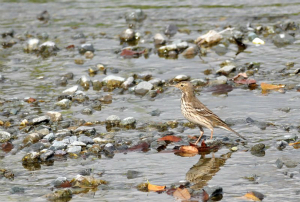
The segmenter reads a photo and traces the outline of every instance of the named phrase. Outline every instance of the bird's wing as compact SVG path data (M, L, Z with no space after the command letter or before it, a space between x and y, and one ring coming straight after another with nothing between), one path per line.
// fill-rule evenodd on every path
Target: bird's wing
M223 126L227 127L227 124L223 121L215 114L210 110L203 104L198 100L194 100L193 105L193 107L197 113L201 116L203 116L212 121L213 125Z

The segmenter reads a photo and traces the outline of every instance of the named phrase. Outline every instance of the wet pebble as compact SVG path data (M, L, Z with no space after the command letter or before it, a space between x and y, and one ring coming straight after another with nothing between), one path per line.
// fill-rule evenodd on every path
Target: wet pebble
M191 80L191 83L195 86L204 86L208 83L204 80L202 79L195 79Z
M106 157L111 158L115 155L114 154L115 146L113 144L109 143L107 143L104 148L103 150L105 154Z
M140 82L135 88L135 93L139 95L144 95L150 90L154 87L153 86L150 82L144 81Z
M135 123L136 123L136 119L132 117L128 117L124 119L120 122L120 124L121 126L130 128L134 127Z
M92 44L83 44L78 48L80 49L78 49L80 54L83 54L87 52L87 51L94 52L95 50Z
M288 144L286 141L280 140L282 141L277 141L276 143L276 147L278 150L282 150L285 149Z
M39 162L40 158L40 154L37 152L30 152L32 153L27 153L22 159L22 163L25 164L30 164Z
M106 124L113 125L120 125L118 124L122 121L121 120L118 116L114 115L110 115L110 116L106 118Z
M102 105L100 101L96 100L94 100L91 105L91 107L95 110L96 110L100 111L102 107Z
M74 132L76 135L83 134L87 135L88 136L94 136L96 133L96 129L91 127L81 126L77 128Z
M30 133L32 134L28 134L23 140L24 145L31 144L38 142L42 137L43 136L38 133Z
M81 146L70 146L67 150L68 153L79 154L81 151Z
M216 71L216 73L223 74L223 75L227 75L236 69L236 65L232 63L230 63L224 66L220 69Z
M176 82L186 81L190 79L190 76L184 75L177 75L173 80Z
M63 91L64 94L73 95L78 89L78 85L76 85Z
M80 141L86 144L94 144L94 143L93 139L87 136L83 135L81 135L78 139L78 141Z
M59 49L54 42L50 41L46 41L48 42L45 42L39 46L39 53L44 57L48 57L52 55L55 55L58 50L59 52Z
M54 151L59 150L66 149L67 145L65 142L61 141L54 140L53 143L49 149Z
M0 130L0 143L3 143L9 141L11 138L11 134L5 131Z
M52 185L57 188L60 188L62 184L66 183L67 182L67 178L65 177L59 177L57 178L51 182Z
M125 14L125 18L127 22L133 21L137 21L138 22L143 20L146 19L147 15L142 11L144 10L138 9L136 10Z
M140 172L133 170L128 170L126 174L128 180L129 179L133 179L139 177L140 173Z
M106 77L102 80L108 87L114 87L112 88L120 87L121 85L125 80L125 78L113 75L110 75Z
M172 36L176 34L178 30L178 27L174 24L170 24L166 26L164 32L164 34L168 36Z
M79 79L78 83L86 90L88 90L90 86L91 82L92 81L85 76L83 76Z
M251 154L257 156L257 157L261 157L265 155L265 145L262 143L258 143L251 147Z
M127 29L123 31L119 36L119 37L121 41L126 41L124 42L128 41L132 41L136 39L136 34L134 30L132 29Z
M50 119L49 116L42 116L35 118L32 120L32 124L35 125L37 125L43 123L49 123Z
M28 39L24 46L24 51L26 52L30 52L39 50L39 43L40 43L39 39L33 38L29 39Z
M40 158L42 161L46 161L47 160L53 156L54 156L54 151L50 150L46 150L45 152L41 153Z
M92 173L92 169L90 168L89 168L79 171L79 174L83 176L90 176Z
M48 22L50 18L50 15L47 10L44 10L44 11L37 15L37 19L41 21Z
M161 113L162 112L158 109L151 111L150 114L152 116L159 116Z
M53 133L49 133L49 134L43 137L43 139L47 140L49 142L53 141L55 139L55 135Z
M167 42L166 41L163 35L159 33L155 34L153 38L155 46L156 45L163 45Z
M83 142L79 141L73 141L71 144L71 146L85 146L87 145Z
M194 46L196 45L189 47L182 52L182 55L186 58L192 58L198 54L199 53L199 49L198 46Z
M10 29L7 30L1 33L2 38L4 38L8 36L13 37L14 37L15 31L14 30L10 28Z
M102 87L102 83L98 80L93 80L92 82L93 90L98 91L100 91Z
M122 84L122 87L125 89L127 89L132 86L133 86L134 82L134 77L130 76L132 77L128 77Z
M278 169L281 169L283 166L284 165L282 160L278 158L275 163Z
M280 47L292 44L295 40L295 38L289 34L283 33L280 34L273 37L273 43L278 47Z
M13 194L23 194L25 191L26 190L22 187L15 186L11 188L10 193Z
M61 200L65 201L69 201L72 197L72 191L69 189L61 189L59 190L55 190L53 193L45 195L46 198L51 201L61 201Z
M89 115L93 114L93 110L90 108L84 108L81 112L82 114Z
M158 86L164 83L163 82L162 80L158 78L153 78L155 79L151 79L149 82L154 86Z
M60 101L55 103L55 105L61 107L63 109L67 109L71 107L72 103L73 102L68 99L63 99Z
M62 115L60 112L50 111L49 111L45 114L48 116L49 116L51 121L54 122L60 121L64 119L62 119Z

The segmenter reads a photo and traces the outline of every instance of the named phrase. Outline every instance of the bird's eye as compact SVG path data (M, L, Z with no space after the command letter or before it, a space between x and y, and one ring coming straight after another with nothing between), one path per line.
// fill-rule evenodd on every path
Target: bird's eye
M185 85L181 84L181 88L182 87Z

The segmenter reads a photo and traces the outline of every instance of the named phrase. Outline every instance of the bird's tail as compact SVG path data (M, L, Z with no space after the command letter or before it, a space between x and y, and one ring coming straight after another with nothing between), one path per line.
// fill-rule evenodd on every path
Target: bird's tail
M247 139L241 135L240 134L229 127L227 126L228 127L221 126L219 127L225 129L234 133L241 138L245 140Z

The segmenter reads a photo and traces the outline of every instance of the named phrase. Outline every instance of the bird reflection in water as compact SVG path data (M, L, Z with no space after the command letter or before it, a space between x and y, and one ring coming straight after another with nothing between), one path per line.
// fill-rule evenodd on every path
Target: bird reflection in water
M190 169L186 174L186 180L194 185L191 186L192 189L197 190L201 189L205 186L206 186L208 181L211 180L214 175L219 171L221 167L225 164L226 160L230 158L232 153L230 152L222 155L218 158L216 158L212 152L212 158L207 158L206 159L205 154L201 155L201 156L198 162L192 167Z

